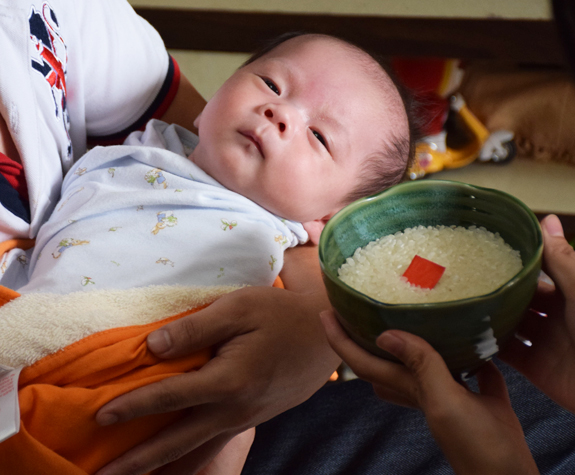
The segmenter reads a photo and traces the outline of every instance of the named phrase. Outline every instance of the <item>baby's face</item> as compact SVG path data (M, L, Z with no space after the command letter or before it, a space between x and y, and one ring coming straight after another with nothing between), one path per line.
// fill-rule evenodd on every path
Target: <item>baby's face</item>
M258 60L240 69L222 86L208 103L197 121L200 141L190 158L204 170L226 187L247 197L274 213L289 219L305 222L329 216L340 209L345 196L357 186L362 162L381 147L388 138L396 119L386 108L386 92L362 67L354 53L332 39L299 37L289 40Z

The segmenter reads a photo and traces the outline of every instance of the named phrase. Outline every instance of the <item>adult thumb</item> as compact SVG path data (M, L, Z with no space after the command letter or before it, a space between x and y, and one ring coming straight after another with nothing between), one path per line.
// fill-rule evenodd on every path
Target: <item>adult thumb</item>
M206 307L202 309L168 323L148 336L147 341L148 349L157 356L161 358L170 359L186 356L196 351L209 347L233 337L239 320L232 318L236 315L228 305L227 294Z
M541 225L544 243L544 251L543 249L545 271L562 291L564 295L568 295L570 290L575 286L575 251L571 245L565 239L562 226L558 217L554 215L550 215L542 220Z
M410 371L417 387L415 396L419 405L425 412L426 408L441 407L445 403L446 397L450 390L460 390L461 388L453 378L440 354L428 343L423 339L415 335L398 330L388 330L379 336L376 342L378 346L399 359Z

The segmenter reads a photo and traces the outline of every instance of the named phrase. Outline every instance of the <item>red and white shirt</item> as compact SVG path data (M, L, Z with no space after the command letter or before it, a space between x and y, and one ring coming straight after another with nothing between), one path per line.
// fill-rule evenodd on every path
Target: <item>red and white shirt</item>
M127 133L144 125L149 118L162 116L173 98L179 83L179 70L167 53L163 41L150 24L136 14L125 0L0 0L0 45L3 65L0 69L0 113L8 126L23 163L30 203L31 223L25 222L0 205L0 240L15 238L33 238L58 201L63 175L86 151L88 136L94 143L111 143L121 141Z

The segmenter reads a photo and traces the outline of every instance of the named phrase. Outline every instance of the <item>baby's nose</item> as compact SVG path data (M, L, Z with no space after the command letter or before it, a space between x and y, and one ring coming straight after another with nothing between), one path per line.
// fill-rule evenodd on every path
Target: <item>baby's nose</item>
M280 118L280 115L277 111L274 115L274 111L270 108L267 108L264 113L267 118L276 123L277 126L280 132L284 132L286 129L286 120Z

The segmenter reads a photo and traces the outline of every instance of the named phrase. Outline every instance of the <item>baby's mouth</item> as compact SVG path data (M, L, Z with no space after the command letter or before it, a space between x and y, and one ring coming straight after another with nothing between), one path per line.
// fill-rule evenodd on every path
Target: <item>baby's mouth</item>
M254 145L263 159L264 157L265 159L259 138L252 133L250 132L240 132L240 133L251 141Z

